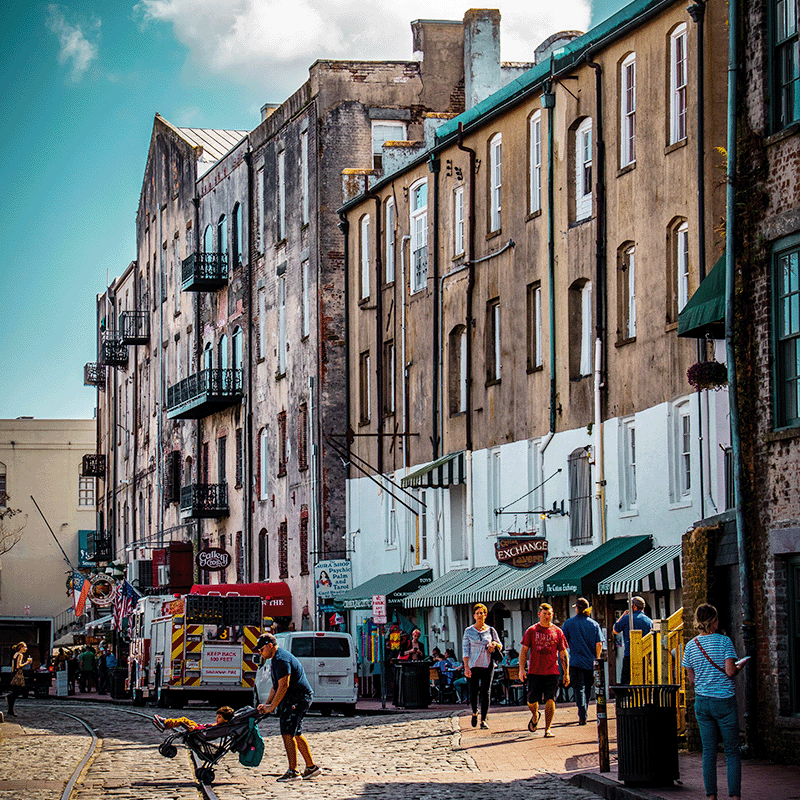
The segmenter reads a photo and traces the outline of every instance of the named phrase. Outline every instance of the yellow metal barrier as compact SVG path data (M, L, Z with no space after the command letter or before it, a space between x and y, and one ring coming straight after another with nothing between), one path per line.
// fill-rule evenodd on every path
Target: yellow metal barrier
M641 631L634 629L631 633L630 651L631 655L631 684L649 685L664 684L677 684L681 687L678 694L678 728L681 732L685 727L686 692L684 671L681 667L684 647L683 634L683 608L674 613L667 619L654 621L653 631L644 636Z

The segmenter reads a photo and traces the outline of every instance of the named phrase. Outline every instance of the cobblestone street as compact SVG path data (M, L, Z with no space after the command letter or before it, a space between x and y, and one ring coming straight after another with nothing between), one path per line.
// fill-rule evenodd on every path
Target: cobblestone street
M522 758L519 769L486 769L462 745L461 720L447 712L430 711L355 718L309 716L304 727L315 759L324 772L317 780L286 785L274 782L287 768L276 720L266 719L260 726L266 746L262 765L254 769L241 766L234 754L225 756L216 767L215 791L220 800L236 800L296 796L338 799L377 796L419 800L423 798L505 798L523 793L526 798L594 798L593 793L571 786L552 774L531 770ZM148 713L109 705L22 701L15 724L5 723L0 741L0 760L4 765L0 789L0 800L41 800L58 797L91 745L91 734L69 713L86 721L97 732L98 748L78 779L71 797L78 800L103 797L127 800L146 798L185 800L199 795L187 749L181 748L174 760L161 757L156 750L163 737L151 724ZM187 714L201 722L213 721L211 709L190 709Z

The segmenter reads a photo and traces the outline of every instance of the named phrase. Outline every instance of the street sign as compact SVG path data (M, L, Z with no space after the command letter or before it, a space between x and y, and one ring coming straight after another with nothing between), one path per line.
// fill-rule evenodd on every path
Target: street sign
M372 595L372 612L373 622L376 624L387 624L387 616L386 595Z

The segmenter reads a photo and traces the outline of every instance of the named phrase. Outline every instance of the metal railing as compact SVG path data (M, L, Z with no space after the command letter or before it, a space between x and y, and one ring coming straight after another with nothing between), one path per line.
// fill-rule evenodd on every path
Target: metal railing
M181 494L180 505L182 513L194 517L214 517L227 516L229 512L227 488L226 482L219 484L192 484L181 488Z
M92 477L101 478L105 477L106 467L106 459L104 454L98 454L94 453L84 455L82 461L82 477Z
M90 362L85 364L84 371L84 385L103 387L105 386L105 372L104 365L97 362Z
M228 257L226 253L193 253L182 261L182 290L189 290L218 288L226 284L228 280Z
M94 561L105 561L110 560L113 556L113 531L89 531L87 539L87 560Z
M205 369L192 375L167 389L167 412L172 411L190 403L205 399L219 402L228 399L233 401L241 398L243 391L243 371L238 369Z
M683 626L683 608L680 608L668 618L663 620L654 620L653 631L643 636L642 631L635 629L631 631L630 646L630 680L632 685L649 685L672 684L681 686L678 692L678 731L685 730L686 695L685 676L681 665L684 651Z
M147 311L137 310L127 310L120 313L119 318L119 333L123 344L146 344L149 339L149 315Z
M123 366L127 364L128 360L128 348L114 331L106 334L101 346L101 364L109 366Z

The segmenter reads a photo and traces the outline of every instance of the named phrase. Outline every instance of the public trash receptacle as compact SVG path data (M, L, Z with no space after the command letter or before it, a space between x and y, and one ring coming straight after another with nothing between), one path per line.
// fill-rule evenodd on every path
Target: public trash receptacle
M112 699L122 699L128 696L128 694L125 689L126 671L123 669L112 669L109 674L109 694Z
M47 670L42 671L38 671L33 675L34 681L34 696L38 698L48 697L53 675Z
M677 711L679 685L623 685L610 687L616 694L616 716L618 759L618 779L626 784L653 785L668 785L679 778Z
M430 661L397 661L398 670L397 681L397 699L395 705L399 707L410 708L428 708L430 703L430 684L429 680L430 668Z

